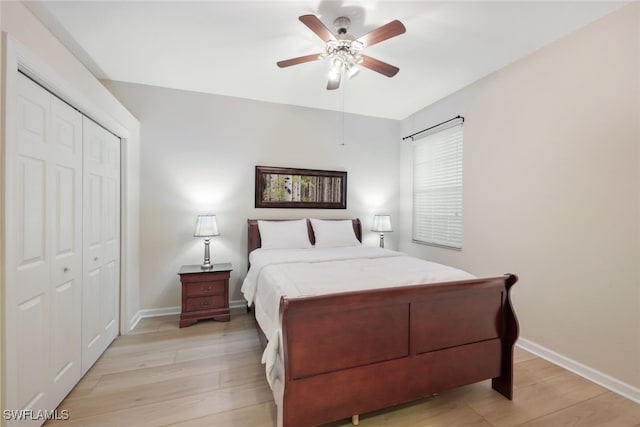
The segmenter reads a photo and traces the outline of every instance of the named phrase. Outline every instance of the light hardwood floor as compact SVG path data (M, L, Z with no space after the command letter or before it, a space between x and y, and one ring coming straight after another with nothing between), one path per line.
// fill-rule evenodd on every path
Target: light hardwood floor
M143 319L132 333L118 338L57 409L69 411L70 420L49 422L45 425L78 426L115 426L142 427L146 426L219 427L235 426L244 427L275 426L276 409L260 362L261 352L252 317L242 312L232 312L232 320L227 323L204 321L187 328L178 329L178 315ZM595 384L517 348L515 371L515 398L511 402L491 389L489 380L408 404L360 416L360 426L456 426L463 425L498 426L640 426L640 406ZM349 420L329 424L333 427L352 425Z

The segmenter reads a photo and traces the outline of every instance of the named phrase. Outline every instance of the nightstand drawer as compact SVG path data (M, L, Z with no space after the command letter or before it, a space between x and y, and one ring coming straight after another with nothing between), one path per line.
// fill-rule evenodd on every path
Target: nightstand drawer
M224 308L226 305L226 300L224 296L210 296L206 297L187 298L186 303L186 311L205 310L215 308Z
M224 282L217 281L215 282L197 282L189 283L185 284L185 288L186 296L189 297L204 296L223 295L224 297L226 287Z

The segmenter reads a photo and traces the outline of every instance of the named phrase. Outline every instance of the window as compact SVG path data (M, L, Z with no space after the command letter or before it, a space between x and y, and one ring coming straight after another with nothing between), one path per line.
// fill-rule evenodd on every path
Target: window
M463 185L462 181L463 139L462 117L433 129L426 134L419 136L420 140L414 144L413 185L413 240L422 243L460 249L462 248L463 204L462 203ZM415 141L418 136L412 137Z

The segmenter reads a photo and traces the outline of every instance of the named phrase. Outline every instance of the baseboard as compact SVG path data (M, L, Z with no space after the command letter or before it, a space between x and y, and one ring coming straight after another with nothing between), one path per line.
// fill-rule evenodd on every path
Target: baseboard
M519 338L516 344L519 347L574 373L637 403L640 403L640 388L635 387L571 359L528 340Z
M150 309L143 309L138 311L134 316L131 321L129 330L133 330L142 319L147 318L163 316L170 315L180 314L181 310L181 306L177 306L173 307L169 307ZM243 299L239 300L230 301L229 306L230 310L245 309L248 303Z
M229 305L231 310L240 309L244 309L246 310L247 305L247 301L243 299L241 300L230 301Z
M138 311L129 322L129 327L128 331L132 331L137 325L141 319L141 311Z

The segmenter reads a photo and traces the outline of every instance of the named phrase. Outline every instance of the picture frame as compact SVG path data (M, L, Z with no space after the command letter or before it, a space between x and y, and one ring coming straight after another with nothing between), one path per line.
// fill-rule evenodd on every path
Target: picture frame
M255 208L301 208L324 209L346 209L347 191L347 172L343 171L320 170L261 166L255 166Z

